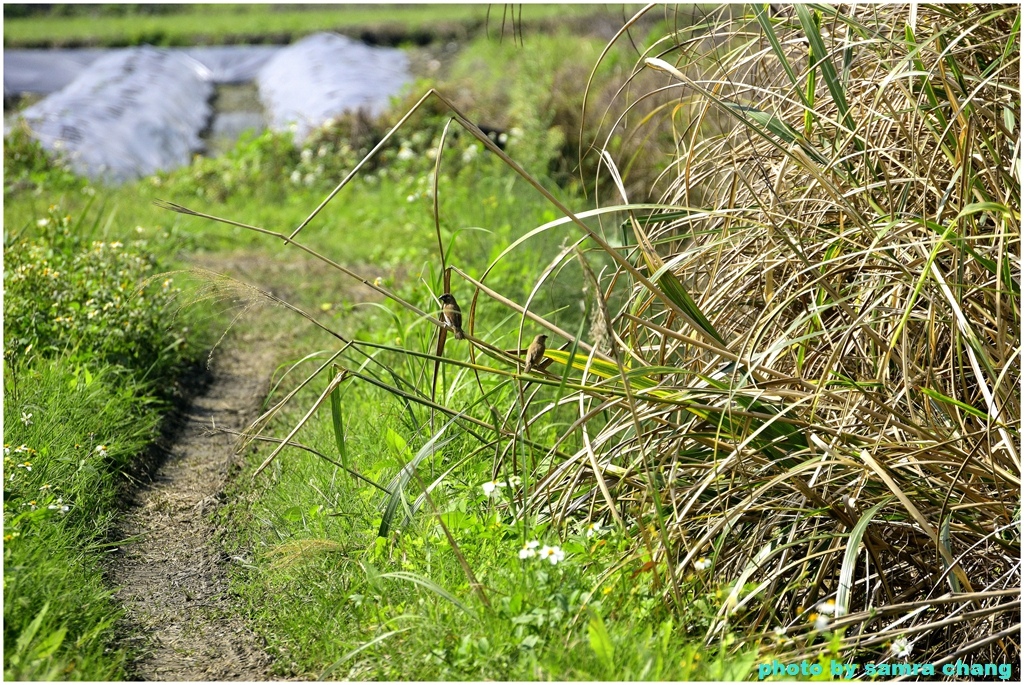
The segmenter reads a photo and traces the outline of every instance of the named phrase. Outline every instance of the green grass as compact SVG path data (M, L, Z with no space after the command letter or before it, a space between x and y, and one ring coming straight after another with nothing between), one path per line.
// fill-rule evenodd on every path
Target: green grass
M115 642L113 624L121 612L103 578L103 560L125 485L124 472L134 470L137 458L156 436L160 418L173 394L174 378L205 344L196 309L177 316L178 292L168 276L146 283L161 271L143 239L104 229L87 211L75 217L55 205L39 215L21 215L24 225L5 234L4 361L4 679L25 680L105 680L123 677L126 651Z
M746 648L740 656L706 652L691 640L660 602L653 573L644 570L644 560L627 554L633 542L611 530L588 538L585 528L562 538L545 523L514 520L506 487L489 499L480 486L491 478L488 450L478 451L477 442L455 432L453 441L421 463L417 476L428 484L449 468L455 468L431 494L440 517L427 504L401 533L378 539L384 495L332 464L296 450L286 450L256 481L256 502L232 506L225 514L230 525L244 532L234 553L246 554L251 566L240 572L234 586L246 600L250 618L266 637L279 676L369 680L472 680L741 679L747 677L757 652ZM419 432L402 406L371 386L347 384L343 397L347 460L364 477L385 485L426 441L426 414L418 412ZM302 435L303 443L338 459L329 410L325 409ZM686 630L707 628L715 589L696 576L690 581L695 605ZM556 565L537 558L521 560L518 553L526 541L559 546L567 556ZM440 524L446 526L477 580L484 585L489 609L474 592ZM244 479L232 500L240 503L250 484ZM625 559L621 570L604 579L603 573ZM253 460L256 464L270 451L267 447ZM381 338L396 331L376 331Z
M128 375L104 364L74 365L62 357L51 364L40 363L5 375L4 540L4 672L6 680L108 680L123 677L126 652L113 642L113 624L121 611L103 580L102 560L107 536L119 505L119 477L154 436L159 414L144 387L136 386Z
M317 31L335 31L359 35L362 31L403 42L427 42L436 36L453 33L462 37L482 30L487 20L488 6L483 4L407 5L402 6L316 5L296 8L285 5L187 5L172 13L118 15L104 13L92 16L75 13L70 16L34 16L6 19L4 23L4 44L6 48L72 45L124 46L145 44L166 45L214 44L244 42L286 42ZM602 14L621 16L621 8L596 5L530 5L523 8L521 17L527 26L538 21L581 17ZM502 6L491 6L488 27L496 36L502 33ZM505 34L512 37L512 16L507 16Z

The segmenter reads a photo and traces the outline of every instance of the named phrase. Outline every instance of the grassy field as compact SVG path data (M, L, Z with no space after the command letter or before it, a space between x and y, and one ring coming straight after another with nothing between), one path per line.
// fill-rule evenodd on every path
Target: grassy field
M834 660L886 679L913 662L930 664L989 663L1019 676L1019 392L1020 388L1019 10L1012 6L852 10L801 6L782 13L713 14L698 28L665 24L602 55L603 43L562 34L527 37L526 49L482 39L465 46L441 83L420 82L392 114L370 124L343 117L296 150L274 133L242 141L230 154L118 189L94 188L47 162L24 140L5 146L5 251L19 240L54 241L45 218L72 237L98 215L84 242L20 251L37 279L67 268L42 254L89 252L94 238L126 244L139 225L153 259L169 267L190 255L259 255L270 261L333 259L364 278L373 295L362 300L299 275L284 286L320 327L275 308L254 324L289 330L265 417L248 436L255 448L219 514L236 567L233 585L251 627L267 642L277 677L392 680L751 679L773 663L828 670ZM70 527L75 509L38 495L44 455L72 453L93 431L111 455L130 455L145 435L97 412L69 422L79 433L44 441L76 369L50 326L37 354L30 394L5 373L6 421L4 441L22 449L5 468L22 488L5 506L6 568L20 572L5 582L5 675L117 676L124 652L107 652L109 600L93 569L95 538ZM309 253L244 228L154 206L155 199L289 235L431 84L471 115L507 131L499 152L468 135L438 100L429 101L296 237ZM460 301L467 341L442 332L437 296L448 291ZM89 482L53 469L80 508L110 518L109 504L82 500ZM54 614L70 587L96 598L97 615ZM538 332L549 335L542 368L525 374L518 353ZM51 566L37 562L46 543L69 551ZM137 376L120 346L106 362ZM50 312L50 304L24 296L24 311ZM70 350L79 365L104 349ZM607 156L576 159L592 143ZM59 575L77 549L84 563Z
M162 13L118 13L115 6L102 5L103 11L68 10L64 13L4 18L4 44L6 48L91 46L232 44L237 43L286 43L316 31L334 31L390 44L425 43L435 39L464 39L486 28L496 35L512 36L512 22L531 28L539 22L563 21L603 15L622 20L623 7L596 5L527 5L513 14L500 5L475 4L370 6L366 5L273 5L218 4L214 5L181 5L179 10ZM626 6L626 13L638 10L638 6Z

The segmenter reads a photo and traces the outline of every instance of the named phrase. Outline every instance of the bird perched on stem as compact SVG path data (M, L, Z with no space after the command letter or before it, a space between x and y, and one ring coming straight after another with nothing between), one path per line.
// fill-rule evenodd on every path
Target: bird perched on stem
M543 359L546 348L546 344L547 335L541 334L536 336L529 346L526 355L526 359L524 373L529 373L533 367L539 363Z
M445 324L454 331L454 336L457 340L461 340L465 338L465 334L462 328L462 315L461 310L454 297L449 293L444 293L439 298L442 305L442 318Z

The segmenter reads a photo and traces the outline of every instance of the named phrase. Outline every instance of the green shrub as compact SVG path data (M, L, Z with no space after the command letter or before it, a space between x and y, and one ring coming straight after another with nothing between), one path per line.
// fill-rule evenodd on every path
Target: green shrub
M297 163L299 154L294 146L291 134L268 131L259 134L247 133L224 155L217 157L195 157L191 165L168 172L161 172L149 178L147 182L174 197L195 196L211 202L223 202L232 196L257 197L263 202L281 199L287 189L281 184Z
M21 121L4 140L4 194L26 191L41 194L44 190L49 193L57 191L78 189L88 184L85 179L74 174L69 165L45 150L39 142L31 136L26 125Z
M38 220L39 237L22 237L5 246L5 303L4 360L15 366L22 366L34 355L51 358L65 353L78 360L99 360L131 369L142 376L153 373L164 376L180 359L186 345L187 328L169 326L180 292L170 276L160 278L155 257L146 249L146 240L123 242L93 240L54 205L45 218Z

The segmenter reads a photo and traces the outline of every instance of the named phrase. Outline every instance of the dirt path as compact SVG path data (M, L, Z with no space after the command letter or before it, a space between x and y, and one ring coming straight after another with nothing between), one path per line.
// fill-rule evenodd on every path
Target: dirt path
M248 629L233 608L228 589L228 557L217 547L215 525L209 517L219 504L233 458L234 436L210 429L242 430L258 413L273 366L273 341L251 335L234 335L215 355L208 383L183 414L171 450L150 483L140 486L119 527L120 539L129 540L112 559L109 573L127 613L122 626L129 644L142 654L128 669L132 679L172 681L215 680L267 680L270 661L258 637Z

